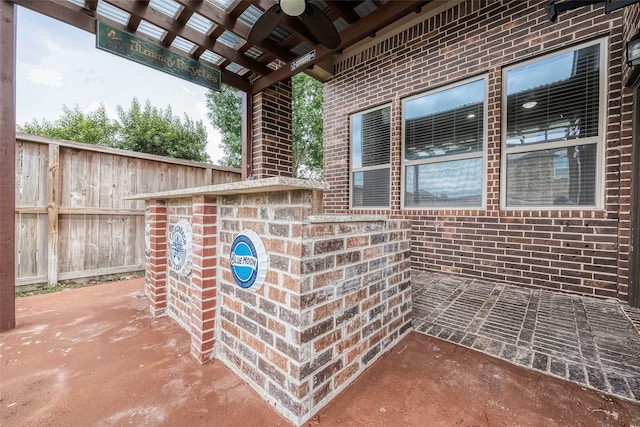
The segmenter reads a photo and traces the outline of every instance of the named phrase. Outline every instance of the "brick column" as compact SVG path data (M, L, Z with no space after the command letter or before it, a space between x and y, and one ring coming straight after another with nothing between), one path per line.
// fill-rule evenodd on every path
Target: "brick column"
M217 241L217 215L216 201L215 197L197 196L193 198L192 234L193 242L193 255L192 260L193 264L191 276L191 354L202 363L212 358L215 343L214 334L216 307Z
M293 176L292 147L292 139L291 78L274 85L255 95L253 101L253 130L252 175L257 179L278 176Z
M150 225L150 246L148 255L147 266L145 273L145 291L150 301L150 311L153 316L158 317L166 314L167 304L167 216L166 202L162 200L150 200L147 215L147 220Z

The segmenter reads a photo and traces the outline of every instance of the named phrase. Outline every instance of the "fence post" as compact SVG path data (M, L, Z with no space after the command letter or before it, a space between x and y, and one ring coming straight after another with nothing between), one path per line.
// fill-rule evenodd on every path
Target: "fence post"
M48 287L51 288L57 286L59 267L58 251L59 245L58 241L59 233L59 208L61 196L61 181L59 164L60 150L60 146L56 144L49 144L49 151L48 178L48 204L47 208L48 220L48 258L47 279Z

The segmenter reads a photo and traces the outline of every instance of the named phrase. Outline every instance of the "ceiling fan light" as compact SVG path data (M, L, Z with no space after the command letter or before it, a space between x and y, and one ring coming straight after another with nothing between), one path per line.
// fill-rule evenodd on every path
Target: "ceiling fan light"
M306 6L305 0L280 0L280 6L283 12L288 15L293 17L302 15L305 10Z

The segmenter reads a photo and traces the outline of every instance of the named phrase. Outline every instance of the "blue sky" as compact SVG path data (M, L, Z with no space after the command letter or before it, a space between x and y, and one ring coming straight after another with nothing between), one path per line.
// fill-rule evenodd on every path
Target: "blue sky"
M18 124L29 122L33 119L53 121L62 115L62 105L70 107L77 105L84 111L94 111L102 101L112 119L117 117L116 110L117 104L129 109L134 96L142 102L149 100L153 106L164 109L170 105L174 114L183 119L185 112L192 120L200 120L206 125L209 140L207 151L215 164L223 154L218 147L220 136L211 126L206 117L206 88L152 69L95 48L95 35L17 6L17 18L16 111Z

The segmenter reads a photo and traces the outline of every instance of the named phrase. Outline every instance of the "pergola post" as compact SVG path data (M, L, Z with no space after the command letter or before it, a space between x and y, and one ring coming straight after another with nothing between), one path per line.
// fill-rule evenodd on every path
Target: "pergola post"
M252 103L253 122L251 124L253 128L251 150L252 176L257 179L279 176L293 177L293 165L292 146L293 142L292 125L292 82L290 78L273 85L254 95Z
M0 59L0 114L0 332L15 328L15 140L16 136L15 69L15 7L12 1L1 0L0 5Z

